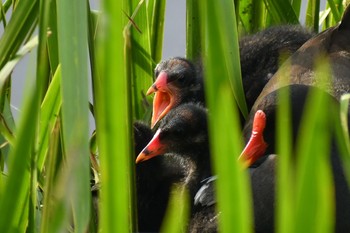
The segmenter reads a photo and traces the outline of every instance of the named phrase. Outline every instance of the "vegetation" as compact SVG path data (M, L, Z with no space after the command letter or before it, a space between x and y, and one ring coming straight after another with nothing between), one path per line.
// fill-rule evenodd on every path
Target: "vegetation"
M150 120L151 100L143 95L152 82L154 66L161 60L165 4L163 0L139 0L101 1L103 11L99 12L91 11L88 1L4 0L0 5L0 21L5 30L0 39L0 207L2 214L0 220L0 232L135 232L134 167L132 139L132 122L136 119ZM213 1L187 0L187 58L195 59L202 53L205 65L208 103L210 111L210 131L212 140L214 165L221 179L218 185L219 208L224 210L220 221L222 232L251 232L250 193L246 174L235 161L242 148L241 136L237 126L237 111L247 114L241 82L238 43L238 37L276 24L299 23L299 18L305 18L305 26L317 31L334 25L340 20L345 7L340 0L329 0L325 10L320 11L320 0L308 0L306 13L301 13L301 1L247 0L235 1L219 0ZM331 232L334 204L327 199L331 182L328 164L323 162L311 165L309 151L315 151L326 158L327 149L316 145L327 145L328 136L321 132L318 126L330 127L321 116L327 105L322 95L314 95L316 103L307 114L306 121L318 123L303 133L305 144L301 145L300 153L306 154L294 182L288 173L290 154L287 129L279 131L281 154L281 164L278 174L278 207L277 226L280 232ZM30 56L35 66L35 77L28 75L24 92L24 101L18 121L14 119L11 107L11 79L13 70L24 56ZM101 184L100 223L97 227L92 201L91 185ZM344 160L349 164L349 139L340 134L339 139L344 145ZM94 116L97 131L89 136L89 113ZM182 230L172 218L167 218L165 229ZM321 200L322 205L306 207L311 198ZM349 97L345 95L342 114L346 116ZM92 100L89 99L89 72L92 80ZM288 109L280 109L281 119L288 117ZM312 230L305 221L321 223ZM237 110L224 108L225 105L237 106ZM174 197L177 203L187 203L180 198ZM169 216L173 215L174 208L169 208ZM339 133L342 128L336 124ZM308 185L316 182L317 186ZM317 216L310 214L317 211ZM323 183L318 182L322 177Z

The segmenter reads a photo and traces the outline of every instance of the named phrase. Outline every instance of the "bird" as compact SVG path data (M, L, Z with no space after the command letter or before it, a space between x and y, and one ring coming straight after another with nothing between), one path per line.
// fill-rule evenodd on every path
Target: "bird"
M200 181L212 175L211 168L207 127L207 110L203 107L194 103L185 103L171 110L160 122L159 127L147 144L138 155L136 159L136 180L138 212L139 231L146 232L155 232L159 231L169 199L171 188L175 183L189 190L192 200L200 185Z
M291 54L295 51L314 34L301 26L291 25L283 25L269 28L255 34L243 37L239 43L240 50L241 70L244 91L248 107L250 109L263 88L268 81L277 70L281 61L286 58L280 56L281 53L287 54ZM205 105L205 101L203 75L202 65L200 61L194 63L187 59L180 57L175 57L162 61L155 67L155 74L156 80L148 90L146 94L149 95L155 93L153 104L153 113L151 123L153 128L159 121L163 117L173 108L183 103L192 102L196 102Z
M264 131L264 137L270 145L266 152L271 154L275 150L274 146L275 124L275 111L278 101L276 96L278 90L286 86L292 87L291 94L295 96L290 99L297 102L291 106L294 113L292 130L296 131L301 119L303 106L297 106L298 101L302 105L306 102L304 100L308 88L304 86L324 88L333 98L339 101L342 95L350 92L350 44L348 39L350 35L350 7L348 7L344 13L341 23L324 31L313 37L302 45L280 68L267 83L256 100L249 114L248 121L252 121L254 113L259 110L270 111L268 119L266 124L268 129ZM331 68L331 76L329 80L324 80L317 74L315 65L320 61L320 57L325 57ZM244 125L243 134L247 139L247 134L250 134L252 124L248 122ZM293 131L294 141L297 133ZM327 64L322 65L327 66ZM302 94L297 93L302 92Z
M186 182L190 182L193 180L201 180L209 176L211 173L210 154L208 137L207 114L207 110L200 105L193 103L187 103L178 106L170 111L161 121L159 127L151 140L143 150L139 154L136 159L136 164L150 159L157 156L162 155L165 157L169 155L178 157L189 161L190 166L183 167L189 171L191 176Z
M309 96L311 92L325 92L317 87L297 84L283 87L270 93L263 98L258 106L258 112L262 112L265 114L251 114L245 125L244 132L244 137L247 144L241 155L243 161L247 161L247 167L255 162L257 165L249 168L251 183L253 208L254 212L254 232L274 232L275 206L275 172L278 156L284 156L277 154L275 133L276 129L276 112L279 105L281 105L278 95L278 91L289 91L289 98L291 110L292 146L293 162L297 161L295 148L298 140L299 130ZM216 208L215 183L219 177L211 177L204 181L203 185L196 194L194 200L194 214L190 223L190 232L218 232L217 219L220 214ZM334 142L334 136L332 133L333 139L330 154L330 163L332 168L333 174L336 214L335 232L348 232L350 229L350 224L347 220L350 216L350 192L340 158L339 149ZM327 111L327 114L331 114L336 115L339 110L339 101L334 97L326 92L326 96L330 99ZM259 151L255 154L246 156L244 153L248 151L246 147L252 147L254 152ZM259 161L250 158L255 156L264 157ZM258 140L252 140L252 137L262 137ZM259 122L259 127L255 127L257 119ZM257 131L258 136L254 135L254 131ZM261 120L261 115L263 120L260 126Z
M252 160L251 164L261 157L261 154L253 155L255 154L249 154L250 148L254 148L253 152L263 150L266 155L276 153L276 136L277 108L281 105L281 101L278 97L278 93L281 91L288 91L291 113L290 120L291 118L292 140L292 144L295 145L297 139L302 118L307 98L310 90L318 91L318 88L311 86L296 84L283 87L270 93L263 98L258 100L260 101L256 106L257 111L262 111L266 120L264 123L264 127L260 130L259 135L262 135L262 139L255 141L249 141L254 123L254 111L251 111L243 129L243 137L246 143L246 149L241 153L242 160Z
M138 232L159 232L161 228L168 205L171 191L172 191L173 185L185 179L188 175L188 171L185 166L190 166L187 161L178 156L168 154L164 156L158 156L153 159L141 163L137 163L135 167L135 184L136 188L137 220ZM137 120L133 125L134 131L134 143L135 155L134 159L150 141L154 135L154 133L148 124Z
M249 168L250 185L251 183L254 220L254 232L273 232L274 226L275 188L275 175L277 155L271 153L267 158L259 167ZM212 176L202 182L203 184L194 197L194 213L189 224L189 232L194 233L214 233L219 232L218 227L218 219L220 214L217 210L216 206L215 183L218 178L217 176Z
M203 81L200 68L187 59L179 57L175 57L163 61L158 64L155 69L155 74L156 80L148 90L146 94L147 95L154 93L153 108L151 126L153 127L173 108L183 103L194 102L205 103L203 87Z
M314 33L306 28L299 25L281 25L272 27L266 29L251 35L244 36L239 41L241 70L243 86L248 109L249 111L263 88L284 61L297 50L307 41L315 35Z
M350 92L350 45L349 41L350 33L350 9L348 6L344 13L340 24L336 26L331 27L315 36L303 44L281 67L266 84L252 107L253 112L257 110L257 106L265 96L283 86L294 84L299 84L313 86L323 84L316 72L316 65L323 66L329 64L330 66L331 76L329 80L326 80L326 90L339 101L342 95ZM325 58L324 60L320 60L320 58Z

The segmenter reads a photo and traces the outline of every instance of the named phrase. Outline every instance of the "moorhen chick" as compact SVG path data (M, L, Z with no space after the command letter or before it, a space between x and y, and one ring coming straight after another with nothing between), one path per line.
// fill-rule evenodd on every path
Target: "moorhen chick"
M188 165L182 168L189 171L190 177L186 177L186 184L199 184L201 180L210 176L211 172L210 156L207 127L207 113L206 109L199 105L194 103L185 103L171 110L161 121L158 129L151 140L145 148L141 151L136 159L137 164L163 154L163 157L171 157L175 156L182 159L178 162L188 161Z
M249 169L249 174L251 183L254 218L254 224L255 232L273 232L274 226L275 189L275 171L276 155L269 155L265 161L258 167ZM194 200L194 213L191 219L189 228L191 233L214 233L219 232L218 227L218 217L219 215L216 210L215 183L217 176L211 177L203 181L203 185L196 194Z
M158 231L162 222L168 202L170 190L173 184L178 184L188 189L192 200L200 185L200 181L211 175L211 169L207 130L207 112L205 108L193 103L185 103L171 110L161 121L158 129L151 140L139 154L136 160L137 187L138 201L139 231Z
M136 183L138 230L140 232L159 232L161 228L168 205L170 194L174 184L185 182L187 178L193 176L191 168L193 165L190 160L180 157L175 154L168 153L163 156L158 156L152 159L136 164ZM154 135L149 126L140 122L136 122L134 125L135 152L137 156L151 140ZM176 109L172 111L177 112Z
M280 57L281 53L287 54L291 54L297 50L302 44L312 37L313 34L301 26L286 25L282 26L274 27L261 31L256 34L244 37L239 41L240 50L241 70L242 74L243 86L249 111L262 89L279 67L279 63L283 61L284 56ZM183 103L192 102L204 103L203 78L201 64L194 64L185 58L177 57L160 62L155 69L155 74L156 80L147 92L147 95L155 93L153 104L152 127L173 108Z

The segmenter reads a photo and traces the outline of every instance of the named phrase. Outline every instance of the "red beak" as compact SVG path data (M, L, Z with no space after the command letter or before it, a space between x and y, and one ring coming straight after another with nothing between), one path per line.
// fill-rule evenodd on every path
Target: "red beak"
M159 128L151 140L148 144L140 153L137 157L136 159L136 163L142 162L152 158L156 156L164 154L166 152L166 148L165 144L161 143L160 139L159 138L160 130Z
M153 128L158 122L161 119L174 107L175 103L174 93L173 92L169 87L167 82L168 76L166 72L162 71L158 76L155 82L148 90L146 94L149 95L153 93L155 93L154 99L153 102L153 110L151 124L151 128Z
M265 113L261 110L258 110L255 114L253 123L253 127L251 137L243 151L238 159L240 161L242 161L245 167L249 167L250 166L265 153L267 146L268 146L263 137L263 132L266 125L266 117Z

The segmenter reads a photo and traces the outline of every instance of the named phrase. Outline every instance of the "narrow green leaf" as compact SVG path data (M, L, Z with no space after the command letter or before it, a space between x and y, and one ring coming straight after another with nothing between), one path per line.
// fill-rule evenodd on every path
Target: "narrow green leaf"
M1 3L0 9L1 7L0 21L3 21L4 28L5 28L7 23L6 24L6 20L5 15L9 8L10 8L11 4L11 0L7 0L3 3Z
M335 109L332 102L329 94L322 90L313 89L309 95L305 109L305 114L300 129L297 148L298 163L297 164L297 176L296 209L294 227L295 225L295 232L333 232L334 226L334 209L334 187L330 165L330 160L331 120L332 113ZM322 86L329 77L330 67L327 59L320 59L316 64L316 74Z
M318 32L319 18L320 0L309 0L308 2L306 16L306 21L305 23L307 27L311 28L316 32Z
M148 17L148 21L150 24L150 37L151 55L152 59L156 64L160 61L162 56L163 38L165 15L166 0L149 0L148 3L147 7L148 9L147 13Z
M74 217L74 228L75 232L85 232L88 226L90 218L90 205L91 201L90 182L89 149L88 134L89 134L88 113L88 80L87 63L88 59L87 46L87 6L85 0L75 1L64 0L57 2L57 15L59 47L59 57L61 62L62 76L61 84L62 104L62 119L63 139L64 147L67 158L67 171L70 177L67 186L67 194L63 201L71 203Z
M293 232L294 219L293 218L295 210L295 184L293 176L294 174L293 170L294 168L292 161L292 136L291 138L292 129L291 112L289 98L289 88L285 88L279 92L278 95L279 103L277 111L277 128L276 132L277 136L277 154L279 155L276 180L277 181L276 190L277 203L276 212L276 223L275 227L278 232L282 232L289 233ZM286 73L291 72L287 68Z
M50 137L48 148L48 156L46 169L47 169L46 173L45 182L43 190L45 195L44 196L41 227L41 232L53 232L53 228L54 229L59 226L54 226L55 221L52 220L56 217L54 213L57 211L57 207L56 203L52 200L57 198L57 183L58 185L56 174L58 173L58 169L57 164L59 160L59 149L60 125L58 120L53 128L53 130L49 133Z
M349 185L350 183L350 142L348 129L349 115L349 105L350 95L346 94L341 97L341 103L340 101L341 106L340 115L340 123L336 125L337 144L338 144L340 149L340 153L343 163L344 167L344 171L346 175ZM337 118L334 120L338 120Z
M40 172L42 171L46 159L46 155L49 147L49 140L51 133L54 128L62 103L61 92L60 85L61 87L61 69L59 65L54 75L44 99L41 106L40 125L39 135L38 140L38 151L37 166Z
M1 114L0 117L0 130L1 134L9 144L13 146L15 138L14 137L13 133L10 128L7 124L6 120L5 119Z
M2 115L4 122L6 123L6 127L10 129L8 130L12 133L16 132L15 131L15 124L14 119L12 114L10 105L9 100L5 97L4 105L4 109ZM7 161L10 147L5 140L5 137L4 139L2 134L0 137L1 153L0 158L1 156L0 162L1 160L0 167L3 169L0 169L2 172L6 163L6 166L9 166L8 165Z
M298 18L295 13L291 4L289 1L282 1L268 0L264 0L265 5L275 24L288 24L286 23L293 24L299 24L299 22Z
M201 31L200 33L201 25L201 21L199 12L201 1L199 0L187 0L186 3L186 57L192 61L196 61L200 60L201 50L202 52L201 35Z
M16 229L20 231L24 231L23 227L28 220L27 218L21 219L29 204L30 172L29 168L31 167L31 157L35 136L38 108L36 91L33 87L29 89L28 95L25 99L25 103L18 129L16 135L16 140L9 156L9 170L8 172L9 176L5 186L3 196L0 201L0 208L7 213L0 220L0 229L5 232L10 232Z
M19 61L28 53L38 45L38 37L36 36L29 41L18 51L16 55L12 60L8 61L0 71L0 90L4 86L11 73Z
M57 13L56 9L57 9L56 5L56 1L49 1L51 5L50 4L49 11L50 11L49 15L50 15L48 25L47 49L49 60L51 70L52 74L51 74L52 76L54 71L55 72L59 64L58 40L57 23Z
M217 184L217 189L218 209L221 213L219 217L219 226L221 232L250 232L252 224L251 206L249 200L250 195L247 183L247 178L242 169L236 161L242 149L242 140L239 131L240 127L236 107L231 88L231 83L232 79L240 80L239 58L238 49L237 32L233 29L232 25L236 25L233 2L225 1L205 1L201 3L200 14L203 21L202 36L204 63L206 96L208 108L210 109L209 122L210 141L212 155L215 171L219 177ZM238 65L238 70L233 70L231 65L228 69L229 63ZM231 29L227 28L230 22ZM232 53L231 57L228 53Z
M32 1L25 1L21 4L19 4L17 8L13 11L12 16L8 24L4 33L0 39L0 49L1 53L0 60L0 70L11 57L15 55L18 49L23 42L30 31L37 18L37 14L38 10L39 2L38 0L34 0Z
M103 5L104 13L103 17L105 20L101 26L99 46L100 50L97 63L98 65L98 77L94 81L96 100L95 112L97 132L97 140L100 154L102 187L101 194L100 228L105 232L131 232L133 228L131 222L132 213L130 208L131 198L130 190L131 152L131 125L130 112L131 108L130 101L130 84L127 79L126 68L125 61L129 58L124 57L124 51L129 44L125 44L123 36L123 31L128 19L122 11L127 7L126 1L120 1L104 0Z
M165 217L163 221L161 232L172 233L179 233L186 232L186 230L189 214L189 199L188 190L183 186L174 186L172 189L168 206Z
M298 19L300 18L300 12L301 8L302 0L290 0L291 3L294 10L295 14Z
M151 54L151 31L150 22L148 22L146 3L145 1L133 0L131 6L131 10L132 14L131 19L134 21L129 21L130 29L130 41L128 42L131 46L129 51L131 51L131 57L132 61L131 66L131 71L129 79L131 80L133 88L133 108L134 115L137 119L141 119L147 110L141 104L147 89L151 86L152 82L152 78L153 70ZM126 35L126 40L128 37ZM139 32L137 28L140 30Z
M241 22L242 26L244 30L243 32L249 34L259 30L265 27L265 7L263 1L257 0L242 0L244 1L240 1L239 10L239 18Z
M202 14L205 18L203 19L208 28L203 36L207 36L208 43L215 43L203 46L208 46L208 52L210 48L214 48L218 50L214 57L209 59L217 59L218 62L217 67L222 67L225 73L222 76L218 74L216 76L215 82L206 84L206 86L222 86L221 82L225 82L226 78L230 81L230 85L237 104L243 116L246 117L248 114L242 83L241 75L237 28L231 25L236 25L235 9L232 1L223 1L215 4L215 6L208 3L209 11ZM205 54L205 56L210 56L209 54ZM215 15L215 20L213 19Z
M339 22L341 20L341 16L339 10L343 11L342 10L342 4L338 5L337 3L336 5L336 2L332 0L328 0L327 2L330 7L332 14L332 15L336 22ZM338 7L340 8L338 11Z

